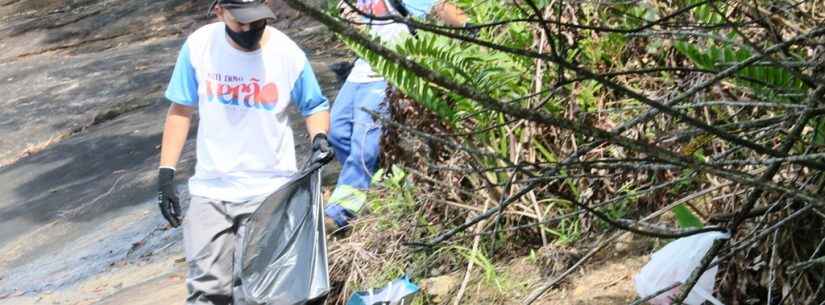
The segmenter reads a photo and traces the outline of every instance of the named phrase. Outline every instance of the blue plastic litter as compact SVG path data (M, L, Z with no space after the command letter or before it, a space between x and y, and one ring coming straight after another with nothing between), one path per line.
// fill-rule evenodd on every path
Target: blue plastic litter
M409 297L418 292L420 288L412 282L406 276L390 282L387 286L380 288L373 288L367 291L363 291L355 292L347 303L347 305L403 305L412 303Z

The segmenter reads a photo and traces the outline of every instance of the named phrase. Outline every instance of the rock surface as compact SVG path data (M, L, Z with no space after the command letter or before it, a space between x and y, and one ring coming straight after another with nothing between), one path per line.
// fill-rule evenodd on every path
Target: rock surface
M436 304L445 304L455 292L457 290L460 283L458 276L454 275L443 275L436 277L430 278L423 280L420 286L423 291L430 297L432 302Z
M159 1L67 0L0 0L0 90L9 97L0 101L0 134L0 202L0 304L138 304L134 297L151 292L158 297L139 304L182 303L182 273L185 268L176 262L182 255L180 229L169 229L157 211L153 201L162 123L168 104L162 97L183 38L198 27L212 21L205 15L210 1L177 0ZM328 64L340 59L344 53L328 46L336 44L324 29L276 1L273 5L279 18L275 25L304 47L328 97L332 99L338 86ZM179 166L179 190L186 199L185 179L191 174L194 163L194 126ZM300 156L307 156L308 146L303 121L293 108L290 116ZM333 182L335 171L326 170L325 182Z

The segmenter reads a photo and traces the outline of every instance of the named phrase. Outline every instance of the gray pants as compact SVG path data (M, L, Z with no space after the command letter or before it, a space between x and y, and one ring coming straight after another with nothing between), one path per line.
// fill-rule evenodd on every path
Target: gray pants
M235 262L240 260L239 256L243 229L241 225L242 221L258 208L266 196L239 203L228 202L197 196L193 196L183 222L184 244L185 254L189 267L186 283L188 291L186 305L242 305L237 301L233 301L233 289L238 268Z

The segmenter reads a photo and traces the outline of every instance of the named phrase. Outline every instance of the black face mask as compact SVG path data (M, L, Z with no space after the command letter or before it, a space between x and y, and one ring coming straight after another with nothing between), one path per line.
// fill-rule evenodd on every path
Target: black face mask
M265 30L265 26L258 28L251 28L250 30L243 32L236 32L232 30L226 25L225 29L228 36L237 44L242 48L248 50L253 50L257 46L261 39Z

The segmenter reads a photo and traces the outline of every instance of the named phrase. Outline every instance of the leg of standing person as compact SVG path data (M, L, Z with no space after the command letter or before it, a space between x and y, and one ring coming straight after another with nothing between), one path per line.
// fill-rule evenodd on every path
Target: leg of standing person
M187 305L228 305L232 303L233 266L234 244L234 225L227 215L226 209L223 202L203 197L193 196L183 222L184 244L186 258L189 268L186 281L188 290Z
M220 201L197 196L193 196L188 211L184 220L184 244L187 261L189 265L189 272L187 278L187 286L189 293L186 305L246 305L242 298L237 298L235 294L239 291L237 286L240 256L243 236L240 232L242 222L258 208L266 196L239 203Z

